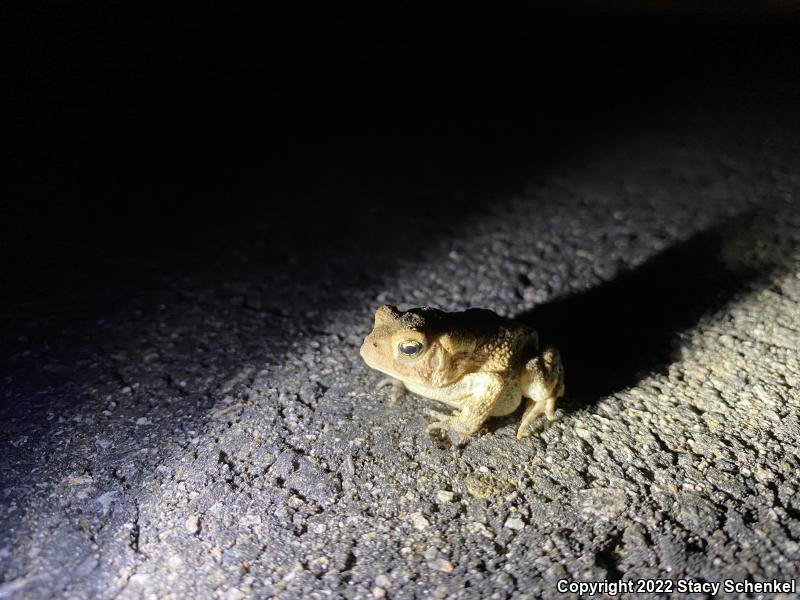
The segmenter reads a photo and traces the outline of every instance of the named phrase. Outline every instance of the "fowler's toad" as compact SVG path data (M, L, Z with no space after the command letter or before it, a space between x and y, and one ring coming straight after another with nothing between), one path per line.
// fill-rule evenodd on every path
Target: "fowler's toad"
M392 401L405 389L456 408L451 415L429 409L425 412L436 419L426 430L450 430L456 432L462 439L478 430L488 417L508 415L517 409L523 397L530 399L517 432L517 439L527 435L529 426L542 413L548 421L553 421L556 400L564 394L563 369L558 351L551 346L540 350L536 331L525 325L501 317L489 310L477 309L451 313L425 307L416 308L403 312L392 306L384 305L377 308L373 330L365 339L360 351L362 357L369 366L390 376L379 383L393 385Z

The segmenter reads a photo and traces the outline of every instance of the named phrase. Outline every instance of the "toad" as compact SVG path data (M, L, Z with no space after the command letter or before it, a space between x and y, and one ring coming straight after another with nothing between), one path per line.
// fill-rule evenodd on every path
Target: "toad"
M556 401L564 394L563 368L558 351L551 346L540 349L536 331L526 325L501 317L490 310L478 309L450 313L424 306L400 312L395 306L383 305L376 310L373 330L365 339L360 352L367 365L389 376L377 386L392 385L392 402L405 390L446 404L456 409L449 414L430 409L424 411L435 419L426 429L456 432L462 440L479 429L488 417L508 415L516 410L524 397L528 402L516 435L518 439L528 436L531 424L542 414L548 422L553 421Z

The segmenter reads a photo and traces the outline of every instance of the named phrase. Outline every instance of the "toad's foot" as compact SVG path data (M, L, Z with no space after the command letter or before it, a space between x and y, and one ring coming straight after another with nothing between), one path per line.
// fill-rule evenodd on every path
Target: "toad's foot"
M528 400L528 404L524 413L516 435L517 439L521 439L529 435L528 429L534 420L543 413L548 424L555 420L555 411L556 395L551 395L538 401Z
M386 377L378 382L375 387L376 391L391 385L392 388L389 404L392 405L402 396L406 389L402 381L392 377Z
M445 433L452 432L458 434L459 443L463 442L470 434L475 432L479 428L480 424L476 424L473 419L465 419L462 411L455 411L450 415L431 409L425 409L424 413L437 420L425 427L428 434L436 430L439 430Z

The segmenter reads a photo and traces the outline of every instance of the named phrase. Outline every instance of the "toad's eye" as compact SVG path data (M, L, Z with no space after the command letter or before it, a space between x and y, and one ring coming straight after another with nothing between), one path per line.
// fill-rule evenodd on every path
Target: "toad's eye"
M398 349L400 353L404 356L408 357L412 357L417 355L421 352L423 348L423 344L418 341L412 340L406 340L398 343Z

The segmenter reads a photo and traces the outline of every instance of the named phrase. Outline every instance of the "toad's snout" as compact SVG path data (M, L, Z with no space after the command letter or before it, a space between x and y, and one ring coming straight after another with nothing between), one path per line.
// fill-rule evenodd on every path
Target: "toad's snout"
M360 354L363 359L368 362L368 357L370 353L379 347L379 343L370 335L366 336L360 348Z

